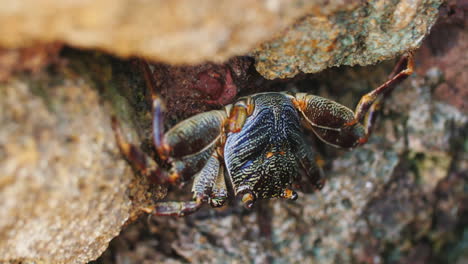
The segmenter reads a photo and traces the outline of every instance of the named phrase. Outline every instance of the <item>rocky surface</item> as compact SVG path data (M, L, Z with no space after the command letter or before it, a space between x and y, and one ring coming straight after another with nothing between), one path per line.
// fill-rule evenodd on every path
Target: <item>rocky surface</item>
M9 26L0 28L0 45L11 47L30 45L38 42L61 41L77 47L103 49L121 56L138 56L169 63L198 63L209 60L214 61L226 60L234 55L241 55L252 49L254 45L269 38L275 33L283 29L308 11L322 5L327 9L335 9L344 5L345 1L316 1L312 2L299 0L267 0L257 1L241 0L237 1L217 0L189 1L185 0L163 1L102 0L96 1L27 0L23 1L1 1L0 24Z
M95 1L26 0L22 1L3 1L0 13L0 24L9 26L0 27L0 46L15 47L56 41L77 47L102 49L123 57L136 56L170 64L191 64L209 61L222 63L236 55L244 55L250 52L256 59L257 70L269 79L291 77L300 72L317 72L332 66L361 64L367 65L395 57L405 51L417 48L435 20L441 0L404 0L336 1L269 0L255 1L207 0L194 2L185 0L163 1L100 0Z
M0 48L0 82L5 82L16 73L23 72L37 73L50 64L57 64L61 63L59 59L58 55L63 45L57 43L37 45L33 47L19 48L6 49L8 48Z
M253 53L256 60L256 69L267 78L291 78L300 72L313 73L321 71L329 67L344 65L367 65L391 58L408 50L412 50L420 46L424 37L429 31L437 17L438 7L442 2L437 0L398 1L372 0L360 5L348 8L332 14L313 13L303 18L275 39L261 44Z
M48 72L40 71L33 75L11 77L9 81L0 85L0 216L0 262L11 261L43 261L47 263L85 263L98 257L107 247L110 240L118 234L125 223L139 214L139 208L151 203L154 194L158 193L157 189L150 196L146 191L145 180L136 180L115 146L113 133L110 126L111 107L102 101L101 94L94 88L95 82L81 78L73 68L66 67ZM93 76L81 72L82 76Z
M121 60L96 51L84 51L60 46L39 46L35 49L5 49L0 52L0 68L5 75L0 84L0 216L0 262L85 263L97 258L96 263L221 263L225 262L286 263L303 262L338 263L462 263L467 260L468 193L467 118L465 100L461 99L466 93L466 60L463 52L467 44L464 6L452 0L442 7L442 15L433 33L416 54L417 71L388 98L369 144L351 151L339 150L326 146L308 134L307 139L326 159L327 184L321 192L309 193L306 187L296 202L273 200L258 203L250 212L234 201L222 209L203 208L195 214L184 218L140 216L158 200L187 200L191 199L190 184L181 190L173 186L167 190L134 173L118 153L110 125L110 117L115 114L121 122L125 136L150 155L154 155L151 136L151 104L137 60ZM301 74L290 80L266 80L255 71L253 58L237 57L222 64L208 63L198 66L172 66L160 63L151 65L158 90L167 102L169 113L166 117L168 127L193 114L216 108L241 96L264 91L304 91L325 96L353 108L361 96L383 82L395 63L391 60L375 66L332 68L315 75ZM88 39L101 38L86 30L104 21L113 21L121 0L108 16L97 17L85 7L103 7L104 1L55 3L60 7L69 6L80 15L71 28L81 29L70 33L77 38ZM319 10L333 18L344 5L343 16L355 12L358 4L333 2ZM420 35L431 22L419 18L407 21ZM7 4L0 11L1 20L6 12L11 15L24 7L22 3ZM68 16L58 21L46 11L38 11L37 16L43 16L66 28ZM428 1L407 3L426 10L427 19L432 13L427 4L439 5ZM16 18L8 22L20 26L24 20ZM141 8L147 2L137 2L135 9ZM407 32L409 44L415 36ZM35 37L28 36L23 41L34 41ZM173 53L174 57L184 57L183 53ZM19 41L12 36L11 45ZM117 47L122 43L113 38ZM377 5L379 11L388 9ZM270 4L284 2L264 1ZM40 30L45 24L34 27Z

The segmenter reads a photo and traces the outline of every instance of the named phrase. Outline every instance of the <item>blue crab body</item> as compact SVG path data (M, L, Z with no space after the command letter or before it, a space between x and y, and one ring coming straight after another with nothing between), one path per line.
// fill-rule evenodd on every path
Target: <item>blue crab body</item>
M291 184L297 177L298 169L295 153L299 150L302 134L299 115L291 100L285 93L264 93L251 96L252 102L255 106L253 113L247 118L240 132L228 134L224 149L224 155L225 165L236 194L249 190L254 192L259 198L268 198L280 196L285 188Z

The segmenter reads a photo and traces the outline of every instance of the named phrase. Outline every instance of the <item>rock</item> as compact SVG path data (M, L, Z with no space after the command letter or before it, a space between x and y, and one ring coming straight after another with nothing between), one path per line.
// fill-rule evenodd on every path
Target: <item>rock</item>
M166 190L133 173L116 148L109 120L113 114L119 117L126 137L150 155L155 153L151 142L151 105L137 63L119 60L95 51L80 51L66 47L61 58L68 63L19 75L23 68L9 72L7 82L0 84L0 236L0 262L20 261L66 263L84 263L99 257L113 237L109 247L97 262L114 263L248 262L312 262L329 263L413 261L450 256L451 264L461 260L467 242L463 235L468 210L466 198L466 140L467 118L460 104L450 96L442 99L432 92L445 83L452 86L457 69L437 64L415 74L402 84L386 101L376 128L369 142L364 146L351 151L337 150L315 141L313 135L306 138L326 159L327 185L319 193L301 192L298 201L271 200L257 203L254 211L247 211L235 201L230 201L228 206L218 209L205 207L195 214L184 218L158 217L138 217L141 213L166 196ZM314 76L301 74L291 80L265 80L249 68L250 59L236 58L223 65L210 63L199 66L185 66L153 65L169 109L167 126L196 113L221 107L202 103L206 100L224 100L222 90L228 86L237 90L239 96L265 91L305 91L333 99L352 108L361 96L383 82L391 69L392 62L370 67L346 67L330 69ZM172 187L166 200L190 200L191 196L189 183L182 191ZM320 10L335 18L343 6L351 13L360 8L353 2L332 8L328 5ZM108 17L95 17L82 6L83 16L75 19L99 23ZM450 45L460 53L462 39L450 38ZM81 5L95 6L105 2L89 2ZM0 12L14 12L13 4ZM62 17L64 22L56 25L68 26L68 17ZM430 20L421 20L422 25L429 27ZM228 67L235 86L228 79ZM426 64L417 53L418 63ZM81 4L68 2L56 4L61 5ZM447 61L455 61L452 53ZM182 52L171 55L183 57Z
M186 1L188 0L160 1L103 0L95 1L26 0L13 2L3 0L0 12L0 24L9 26L0 27L0 45L11 47L30 45L40 42L60 41L76 47L102 49L121 56L139 56L166 63L191 64L207 61L225 61L234 55L244 54L250 50L258 43L267 39L313 8L317 8L328 1L321 0L312 2L297 0L293 1L285 0L252 1L246 0L235 1L223 0ZM341 1L325 5L332 6L344 5Z
M349 7L330 14L318 12L310 14L299 21L274 40L263 43L252 52L256 60L256 67L259 72L268 79L293 77L300 72L311 73L318 72L329 67L344 65L367 65L392 58L406 51L418 48L436 20L438 12L437 8L442 2L438 0L424 0L412 1L406 0L396 1L372 0L364 4Z
M238 92L241 86L245 89L246 79L253 60L246 57L236 57L223 64L207 63L195 66L170 66L166 64L151 64L155 87L159 95L165 99L166 106L171 110L170 115L179 120L198 113L221 107L234 101L238 98Z
M0 262L15 261L43 261L47 263L85 263L98 257L107 247L110 240L118 234L125 223L140 214L140 208L150 205L152 200L147 191L148 183L135 177L121 156L116 146L110 124L111 108L102 102L101 96L96 89L91 88L94 84L82 78L88 75L76 78L73 70L67 69L70 75L38 74L35 78L25 79L14 78L0 87L0 216ZM156 189L153 195L159 195Z
M52 43L48 44L36 45L34 47L20 48L8 49L4 48L0 48L0 82L5 82L13 75L16 73L23 72L37 73L50 64L57 64L61 63L58 55L62 47L62 45L58 43Z
M0 28L0 45L13 48L40 43L57 41L76 47L101 49L123 57L136 56L171 64L195 64L209 61L224 62L236 55L244 55L251 52L257 60L256 69L264 76L270 79L291 77L300 72L318 72L328 67L342 65L366 65L394 57L402 52L417 48L435 20L440 0L396 1L372 0L367 2L336 0L295 1L281 0L250 1L208 0L194 2L185 0L161 1L100 0L94 1L27 0L18 2L5 1L0 12L0 24L9 26Z

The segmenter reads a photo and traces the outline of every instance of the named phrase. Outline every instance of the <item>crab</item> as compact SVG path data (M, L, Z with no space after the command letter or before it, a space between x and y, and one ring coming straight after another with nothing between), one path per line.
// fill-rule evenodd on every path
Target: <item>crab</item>
M334 101L308 93L274 92L258 93L238 99L235 103L227 105L222 109L201 113L184 120L165 132L163 115L165 110L163 101L156 93L149 77L151 73L148 66L143 66L147 84L152 92L153 114L153 141L160 163L165 163L169 169L157 164L151 166L145 153L124 139L118 121L114 118L112 123L118 147L125 158L140 173L154 179L160 184L186 183L193 179L193 201L158 202L151 210L157 215L173 215L182 216L196 212L205 202L214 207L223 206L229 197L239 197L246 208L251 208L257 199L281 198L294 200L298 198L298 193L291 187L300 180L301 174L317 189L322 189L325 179L320 158L316 151L305 142L305 132L311 132L328 145L341 148L354 148L367 142L378 111L385 96L393 90L396 85L412 74L414 65L412 53L404 55L385 83L362 97L354 111Z

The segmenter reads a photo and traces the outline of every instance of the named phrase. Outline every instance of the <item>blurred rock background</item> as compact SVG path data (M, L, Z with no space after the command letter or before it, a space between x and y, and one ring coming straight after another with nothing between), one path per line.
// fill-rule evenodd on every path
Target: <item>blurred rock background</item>
M252 263L464 263L468 261L468 206L467 121L468 49L466 1L314 1L199 1L153 1L26 1L2 1L0 32L0 214L0 262L93 263ZM296 202L274 200L258 203L254 210L248 212L233 200L228 207L215 210L205 207L195 214L184 218L147 216L143 211L160 199L190 200L189 186L182 190L172 187L158 186L133 172L119 154L110 125L110 117L115 114L120 119L127 137L152 155L150 102L137 57L150 58L158 90L168 104L167 127L196 113L219 108L240 96L265 91L304 91L327 97L353 108L361 96L384 82L400 54L417 47L415 74L396 89L386 102L373 135L366 145L351 151L332 149L310 135L308 139L326 159L327 184L320 192L309 193L306 187ZM385 59L391 59L372 66L330 66L372 64ZM40 9L37 4L47 4L50 9Z

